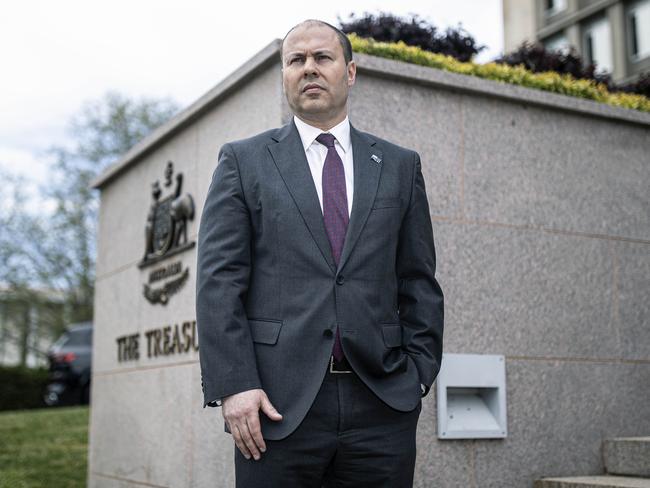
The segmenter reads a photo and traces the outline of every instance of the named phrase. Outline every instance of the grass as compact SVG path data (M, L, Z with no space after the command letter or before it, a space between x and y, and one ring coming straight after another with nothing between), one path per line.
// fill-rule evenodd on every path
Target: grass
M0 412L0 488L80 488L86 486L88 437L89 406L84 406Z

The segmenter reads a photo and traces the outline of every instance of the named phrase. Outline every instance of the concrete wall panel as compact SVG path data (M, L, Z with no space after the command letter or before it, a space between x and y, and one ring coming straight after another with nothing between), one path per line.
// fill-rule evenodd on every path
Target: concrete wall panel
M89 448L90 473L110 476L140 484L147 483L157 486L174 487L188 486L191 474L191 415L187 414L192 410L191 397L192 365L185 365L109 374L97 374L93 377ZM97 480L98 486L103 486L104 481Z
M463 104L464 136L464 184L465 212L468 219L545 228L564 231L650 240L650 221L647 216L650 203L648 157L650 141L648 128L626 124L613 124L603 119L479 97L467 97Z
M350 117L351 123L360 130L370 132L380 137L405 147L415 150L420 154L427 192L432 215L440 217L455 218L461 215L461 174L459 165L461 150L461 129L460 96L447 92L434 91L429 88L403 83L393 80L361 76L356 83L351 96Z
M507 360L508 408L508 439L476 442L476 486L480 488L515 487L532 486L533 481L542 477L600 474L604 471L601 448L604 438L619 436L631 436L650 431L650 419L642 406L648 402L647 386L650 382L650 364L619 363L583 361Z
M615 318L613 256L607 240L493 225L434 221L438 269L445 298L445 350L449 352L571 358L622 358Z

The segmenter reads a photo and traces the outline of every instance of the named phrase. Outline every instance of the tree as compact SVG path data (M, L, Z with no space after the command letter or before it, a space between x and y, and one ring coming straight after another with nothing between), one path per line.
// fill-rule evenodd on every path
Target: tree
M61 297L62 307L59 311L59 324L92 320L96 251L95 240L98 205L98 193L90 188L91 181L108 166L154 129L170 118L179 108L169 99L147 99L133 100L114 92L109 92L100 100L86 103L70 123L73 147L57 146L50 149L49 154L53 161L47 187L41 189L41 197L49 203L52 210L41 209L36 212L29 209L28 199L24 192L25 179L1 175L3 183L0 194L0 285L14 302L29 304L38 303L45 291L47 295ZM23 318L21 326L21 337L28 333L29 319Z
M367 13L360 17L355 19L354 14L350 14L348 23L338 18L341 30L346 34L355 33L361 37L369 37L378 41L389 42L403 41L406 45L418 46L427 51L449 55L461 61L468 61L486 47L477 45L473 37L461 27L447 28L444 34L439 34L436 27L421 19L417 15L413 15L409 18L403 18L387 13L381 13L377 16Z
M52 180L53 184L47 195L56 203L56 209L49 222L51 235L56 237L49 250L49 260L60 280L59 286L68 293L66 302L71 306L71 321L92 320L92 304L94 289L95 242L98 204L98 194L90 188L91 181L108 166L152 131L170 118L179 108L170 100L143 99L136 101L114 92L109 92L101 100L85 104L80 113L71 120L71 132L76 144L73 148L55 147L50 152L56 157Z
M16 176L0 170L0 179L3 183L0 187L0 266L0 339L4 351L8 348L17 348L20 365L26 365L28 351L42 354L34 340L39 336L39 329L53 331L52 336L64 328L63 316L64 306L60 293L45 287L47 270L46 255L40 251L47 240L47 218L34 209L26 190L30 185L25 177Z

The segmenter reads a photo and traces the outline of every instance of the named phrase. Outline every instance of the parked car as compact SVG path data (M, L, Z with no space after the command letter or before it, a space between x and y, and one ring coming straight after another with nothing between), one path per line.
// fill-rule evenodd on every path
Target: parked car
M49 377L44 396L45 403L50 406L65 405L88 404L90 400L90 390L92 351L92 322L86 322L69 325L61 337L48 349L49 371Z

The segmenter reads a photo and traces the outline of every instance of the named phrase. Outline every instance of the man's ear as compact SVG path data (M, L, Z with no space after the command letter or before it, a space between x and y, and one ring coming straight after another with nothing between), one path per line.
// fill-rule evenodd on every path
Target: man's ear
M356 78L356 64L354 60L352 60L348 63L347 68L348 87L354 85Z

